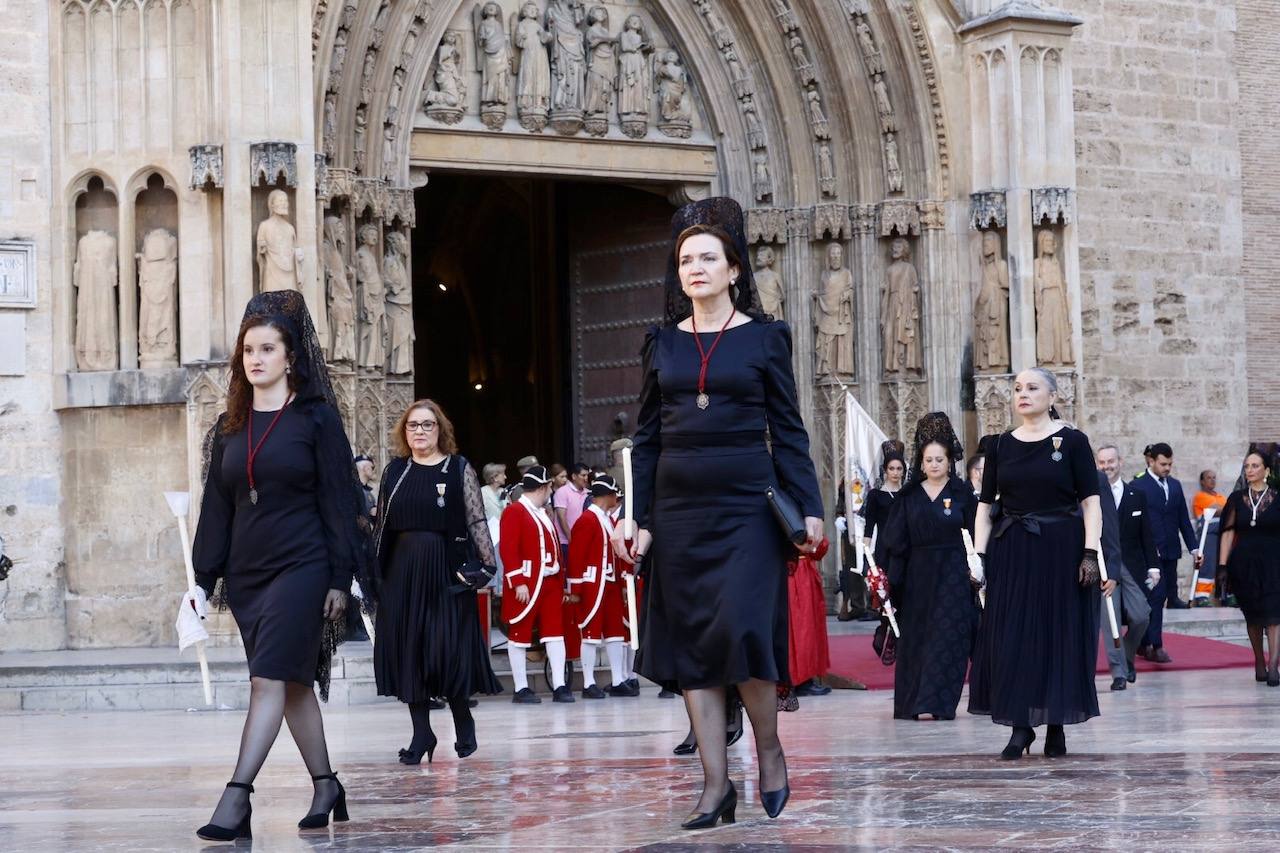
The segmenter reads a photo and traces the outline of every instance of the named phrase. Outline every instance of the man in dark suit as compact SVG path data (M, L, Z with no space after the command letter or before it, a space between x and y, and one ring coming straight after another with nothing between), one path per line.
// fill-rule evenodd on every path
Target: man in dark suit
M1162 646L1162 615L1156 616L1167 601L1169 607L1180 609L1189 606L1177 597L1177 566L1182 553L1179 533L1194 558L1195 568L1199 568L1202 559L1181 484L1177 479L1171 477L1172 450L1166 442L1149 445L1144 452L1148 469L1133 479L1132 484L1147 500L1153 533L1160 560L1160 575L1149 597L1153 613L1143 650L1148 660L1159 663L1168 663L1172 660Z
M1114 564L1107 546L1108 528L1115 530L1121 559L1121 567L1109 572L1121 582L1119 599L1124 611L1123 618L1128 627L1122 649L1115 649L1114 645L1107 645L1109 665L1113 678L1111 690L1124 690L1128 684L1136 681L1135 659L1138 646L1143 642L1150 621L1156 617L1148 601L1148 593L1155 583L1154 577L1158 575L1158 556L1152 533L1151 523L1144 496L1121 480L1122 461L1117 448L1111 445L1102 445L1096 452L1097 466L1104 478L1100 483L1101 506L1103 513L1103 544L1109 567ZM1108 630L1105 611L1102 615L1104 630Z

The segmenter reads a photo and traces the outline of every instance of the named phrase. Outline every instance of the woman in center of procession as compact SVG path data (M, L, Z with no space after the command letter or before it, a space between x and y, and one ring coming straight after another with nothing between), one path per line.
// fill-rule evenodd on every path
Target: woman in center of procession
M759 789L766 814L776 818L790 796L785 759L777 731L776 683L788 680L787 557L795 552L772 513L765 493L772 487L788 495L804 517L805 549L811 552L823 537L823 510L806 432L798 410L789 327L762 313L747 261L742 211L731 198L713 198L685 206L672 217L673 242L666 282L666 325L649 330L643 349L643 386L634 445L634 504L638 529L627 548L628 523L617 526L614 545L632 560L649 557L649 577L636 671L667 688L681 690L695 733L705 779L702 794L682 828L697 829L734 821L738 791L727 775L725 688L735 684L752 723L760 772Z
M876 560L886 572L898 612L897 617L902 634L897 643L895 673L894 718L916 720L927 713L937 720L953 720L960 699L980 614L961 531L972 526L977 504L970 486L953 474L954 463L963 458L963 449L945 413L937 412L925 415L916 426L912 476L880 528Z

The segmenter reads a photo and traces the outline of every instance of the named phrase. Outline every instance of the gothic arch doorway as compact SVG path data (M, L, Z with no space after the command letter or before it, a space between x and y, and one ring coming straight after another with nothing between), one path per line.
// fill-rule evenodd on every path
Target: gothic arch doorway
M666 243L672 206L662 193L631 186L531 175L479 175L462 172L433 172L428 186L417 191L412 260L415 345L414 394L438 400L453 420L465 453L477 467L489 461L511 462L531 452L544 462L605 464L609 442L633 426L640 383L639 352L646 326L661 320Z

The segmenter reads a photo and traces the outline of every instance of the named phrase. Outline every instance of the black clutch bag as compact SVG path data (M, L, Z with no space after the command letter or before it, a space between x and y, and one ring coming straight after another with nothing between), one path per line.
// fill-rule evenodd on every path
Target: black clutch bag
M461 585L454 585L453 589L459 592L474 591L481 589L488 585L496 573L496 568L488 566L478 559L468 537L462 537L455 541L455 551L459 553L461 557L455 567L455 574Z
M784 492L771 486L766 491L766 498L786 538L795 545L802 545L806 542L808 537L805 528L804 518L794 501Z

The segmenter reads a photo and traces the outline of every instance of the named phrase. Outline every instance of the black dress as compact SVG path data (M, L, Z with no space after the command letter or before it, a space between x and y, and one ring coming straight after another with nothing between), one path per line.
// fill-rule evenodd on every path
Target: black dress
M1100 592L1096 585L1082 586L1078 577L1086 541L1080 501L1099 494L1098 476L1088 438L1082 432L1066 427L1037 442L1023 442L1007 431L994 443L987 454L981 500L992 505L999 495L1000 513L993 521L987 548L987 597L971 669L969 712L988 715L998 724L1023 727L1084 722L1099 713L1095 684ZM1055 438L1059 439L1061 459L1054 461Z
M1233 530L1234 537L1227 565L1229 591L1234 594L1247 623L1251 625L1272 626L1280 624L1280 504L1275 489L1271 489L1258 508L1255 526L1253 511L1246 495L1248 486L1229 495L1223 514L1222 531Z
M894 504L877 540L878 562L888 574L901 632L896 648L894 716L899 719L910 719L929 713L941 719L954 719L961 695L981 612L969 576L961 529L970 526L977 504L970 487L954 477L946 483L936 499L931 500L921 484L911 484Z
M221 418L215 429L193 553L197 582L211 595L217 579L224 579L227 600L243 639L251 676L313 685L319 664L327 673L327 659L322 660L323 608L328 589L349 590L355 567L346 553L353 519L343 516L344 490L352 489L351 472L323 462L335 455L325 448L337 448L350 461L350 450L337 413L324 402L288 405L255 457L254 474L259 499L256 505L250 501L247 471L248 440L245 429L227 437L221 434ZM262 439L277 412L252 412L254 444Z
M711 404L704 411L695 405L700 358L692 334L673 326L650 329L643 351L644 380L633 453L637 523L654 534L636 671L670 689L721 687L753 679L788 681L787 558L796 552L781 532L764 495L769 486L779 486L794 498L804 515L822 518L823 509L804 425L799 414L793 374L790 332L785 323L754 321L726 330L709 364L706 385ZM712 346L715 332L702 335L705 348Z
M899 492L892 492L882 488L877 488L870 491L860 512L865 521L863 535L864 539L872 539L875 530L886 522Z
M425 702L434 697L468 697L476 693L494 694L502 691L490 665L487 637L482 637L475 592L466 588L453 573L469 540L484 565L496 566L477 475L464 458L456 455L429 466L398 458L389 464L381 480L378 513L379 525L375 543L381 580L375 626L374 671L379 696L394 696L408 703Z

